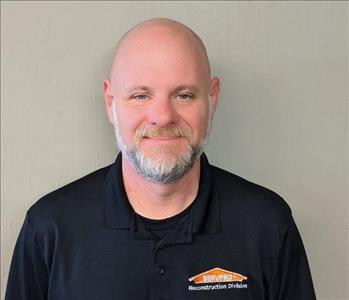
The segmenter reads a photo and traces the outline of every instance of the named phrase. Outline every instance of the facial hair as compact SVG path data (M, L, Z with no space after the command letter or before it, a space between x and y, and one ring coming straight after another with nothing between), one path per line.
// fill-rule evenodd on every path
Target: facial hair
M163 127L137 128L135 138L136 136L136 145L130 146L124 143L120 134L115 104L113 104L112 113L113 111L115 135L117 146L125 157L126 157L128 162L135 171L146 180L159 184L168 184L176 182L180 179L190 170L201 155L209 134L211 122L210 121L210 112L207 124L207 131L204 139L197 143L193 143L192 133L189 128L173 127ZM140 143L143 138L150 137L160 137L158 136L175 137L184 137L187 141L187 145L185 151L181 154L176 154L173 158L163 159L160 158L154 159L147 156L143 153L140 147ZM171 152L170 148L163 148L159 147L158 152Z

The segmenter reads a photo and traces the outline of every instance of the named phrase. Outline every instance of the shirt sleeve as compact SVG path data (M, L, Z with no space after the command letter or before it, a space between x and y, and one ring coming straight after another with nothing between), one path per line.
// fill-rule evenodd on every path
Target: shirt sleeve
M19 235L17 241L14 251L10 268L5 297L5 300L43 300L47 299L47 293L49 273L43 257L35 240L35 235L29 222L29 218L27 214Z
M306 254L302 240L293 218L291 218L290 226L289 226L284 235L283 242L280 250L278 270L274 276L271 286L271 295L270 299L275 300L316 300L316 298L313 285L309 266Z

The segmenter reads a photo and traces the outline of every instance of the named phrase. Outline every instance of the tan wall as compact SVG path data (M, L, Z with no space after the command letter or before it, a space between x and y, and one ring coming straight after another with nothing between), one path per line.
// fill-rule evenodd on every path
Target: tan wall
M1 1L1 244L1 284L3 297L11 254L26 210L42 195L113 161L115 156L113 132L105 117L101 89L103 78L107 76L115 42L129 27L141 20L156 16L171 17L187 24L199 33L207 44L214 73L221 77L223 90L207 153L211 162L274 190L286 198L292 208L306 247L319 300L349 300L348 256L349 250L348 183L348 2L144 2L14 2Z

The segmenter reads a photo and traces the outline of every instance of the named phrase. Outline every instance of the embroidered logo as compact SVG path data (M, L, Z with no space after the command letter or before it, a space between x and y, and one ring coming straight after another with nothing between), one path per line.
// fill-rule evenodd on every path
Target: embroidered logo
M244 289L248 287L248 285L241 282L247 280L247 277L238 273L225 270L217 267L189 278L189 282L196 284L194 285L189 285L188 288L189 291L209 290L232 289Z
M206 283L210 283L229 282L242 282L242 281L247 279L248 278L238 273L228 271L217 267L204 272L190 278L189 281L191 282L195 282L195 284Z

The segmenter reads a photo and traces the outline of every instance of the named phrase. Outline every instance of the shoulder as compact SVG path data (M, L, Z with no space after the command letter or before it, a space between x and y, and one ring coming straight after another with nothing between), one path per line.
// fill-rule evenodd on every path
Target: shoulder
M283 198L272 190L247 180L239 176L217 167L211 165L211 171L214 178L220 203L224 210L238 212L246 216L247 215L254 217L258 220L267 220L268 223L272 223L287 226L291 219L291 210L289 206Z
M28 222L32 223L32 227L40 232L40 228L46 228L51 225L59 223L63 224L71 222L72 218L76 219L80 216L99 209L103 204L101 200L103 199L103 191L104 179L110 167L111 166L106 166L82 177L45 195L32 205L28 211Z

